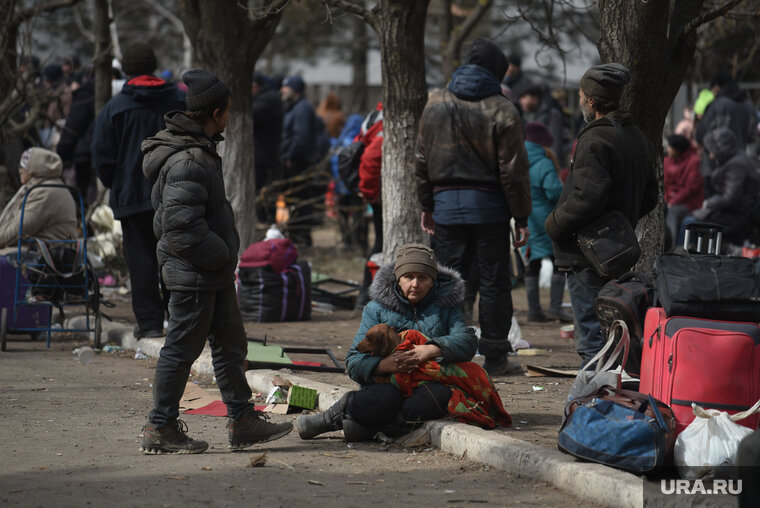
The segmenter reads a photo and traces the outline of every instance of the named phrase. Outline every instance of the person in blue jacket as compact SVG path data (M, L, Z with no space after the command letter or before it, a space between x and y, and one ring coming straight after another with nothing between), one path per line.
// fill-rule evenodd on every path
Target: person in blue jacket
M173 110L185 110L185 94L172 84L151 74L157 69L157 60L152 48L144 43L135 43L124 52L122 66L129 79L118 94L111 99L97 116L92 141L92 163L100 180L110 191L109 203L115 218L121 221L124 252L132 289L132 308L138 324L133 333L136 338L164 336L163 326L166 305L159 289L160 280L156 249L156 238L153 234L153 207L151 203L151 190L154 182L149 181L142 172L143 156L140 147L144 140L165 128L164 115Z
M444 363L471 361L477 349L477 340L473 330L467 326L462 311L464 292L464 282L456 271L438 264L432 249L420 244L405 244L398 249L395 263L385 265L378 271L369 291L371 300L364 308L361 323L346 357L347 374L362 387L358 390L350 392L326 411L312 415L301 415L294 424L302 439L310 439L325 432L343 430L346 441L370 440L379 430L390 432L405 429L406 424L442 418L448 414L447 406L452 390L443 384L431 383L418 386L410 397L404 398L399 390L391 384L376 382L376 376L387 376L399 372L410 371L429 359ZM409 351L397 352L382 358L359 352L356 347L364 338L369 328L382 323L387 324L397 331L416 330L428 337L428 342Z
M544 223L558 201L563 189L563 185L558 175L558 169L547 153L553 144L555 138L545 124L539 122L527 122L526 127L525 144L530 166L531 199L533 204L531 214L528 219L528 228L531 233L524 251L528 260L528 266L524 277L528 307L528 321L543 322L550 320L558 320L564 322L572 322L574 316L561 309L565 285L565 276L555 268L551 278L550 295L550 303L547 314L542 311L539 288L539 275L542 259L548 257L554 260L552 243L544 228Z

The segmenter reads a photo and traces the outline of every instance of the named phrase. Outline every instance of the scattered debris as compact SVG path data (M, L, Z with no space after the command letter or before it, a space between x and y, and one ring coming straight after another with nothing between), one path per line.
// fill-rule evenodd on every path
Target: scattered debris
M205 466L200 469L203 471L211 471L212 469L212 468L208 466Z
M257 467L265 467L267 460L267 451L259 455L255 455L250 458L248 464L245 466L250 468Z
M422 427L413 431L398 438L395 442L405 448L412 448L424 446L431 443L431 437L429 432L426 428Z
M324 486L324 483L321 482L316 480L308 480L308 484L322 486Z
M351 485L368 485L368 482L366 481L352 481L348 480L350 481L346 481L346 484Z
M534 392L543 391L545 387L533 385L532 388Z

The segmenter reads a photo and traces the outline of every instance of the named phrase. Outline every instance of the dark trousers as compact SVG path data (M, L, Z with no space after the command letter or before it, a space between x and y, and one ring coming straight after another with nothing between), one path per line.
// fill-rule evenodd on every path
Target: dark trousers
M452 225L436 224L433 245L438 262L458 270L467 281L473 258L476 254L479 273L479 319L481 330L481 338L479 342L479 352L486 357L498 358L512 351L508 336L511 325L513 310L511 294L510 265L509 226L507 222L488 224Z
M156 251L157 241L153 232L153 221L154 211L144 212L120 219L122 224L124 253L130 277L132 296L132 308L139 327L141 331L162 330L166 306L160 287L164 287L160 279Z
M444 385L436 383L427 383L416 388L410 397L404 398L399 390L390 384L375 384L362 386L360 390L351 392L347 401L346 412L351 418L360 424L372 428L384 428L400 420L407 423L413 423L444 418L448 413L447 406L452 394L451 389Z
M574 338L576 351L582 359L581 368L600 351L606 342L602 334L601 327L594 310L594 300L607 281L603 279L591 268L582 268L578 267L567 273L567 281L575 322Z
M169 329L157 363L153 388L154 406L149 415L149 420L159 427L175 421L178 416L179 402L184 392L192 364L200 355L208 338L211 347L212 361L218 387L230 418L237 418L250 407L251 390L245 377L244 360L247 353L246 334L237 304L235 287L231 284L223 289L216 291L171 291L169 303Z

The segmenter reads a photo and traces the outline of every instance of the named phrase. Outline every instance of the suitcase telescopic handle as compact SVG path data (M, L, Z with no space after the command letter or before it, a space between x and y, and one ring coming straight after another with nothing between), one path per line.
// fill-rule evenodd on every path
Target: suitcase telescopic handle
M703 222L688 223L685 227L685 234L683 247L688 253L692 237L692 233L696 234L696 253L704 254L705 253L711 253L718 255L720 252L722 240L722 233L723 227L719 224ZM705 240L707 240L707 244L705 247Z

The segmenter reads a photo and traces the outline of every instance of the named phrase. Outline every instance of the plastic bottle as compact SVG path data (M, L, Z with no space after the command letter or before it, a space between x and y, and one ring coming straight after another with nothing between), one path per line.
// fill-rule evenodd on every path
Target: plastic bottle
M289 212L287 208L284 195L280 194L277 198L276 203L276 209L275 220L276 224L286 224L289 220Z
M83 364L88 364L92 362L95 357L95 353L93 349L88 346L83 346L85 347L78 348L73 351L79 361Z

